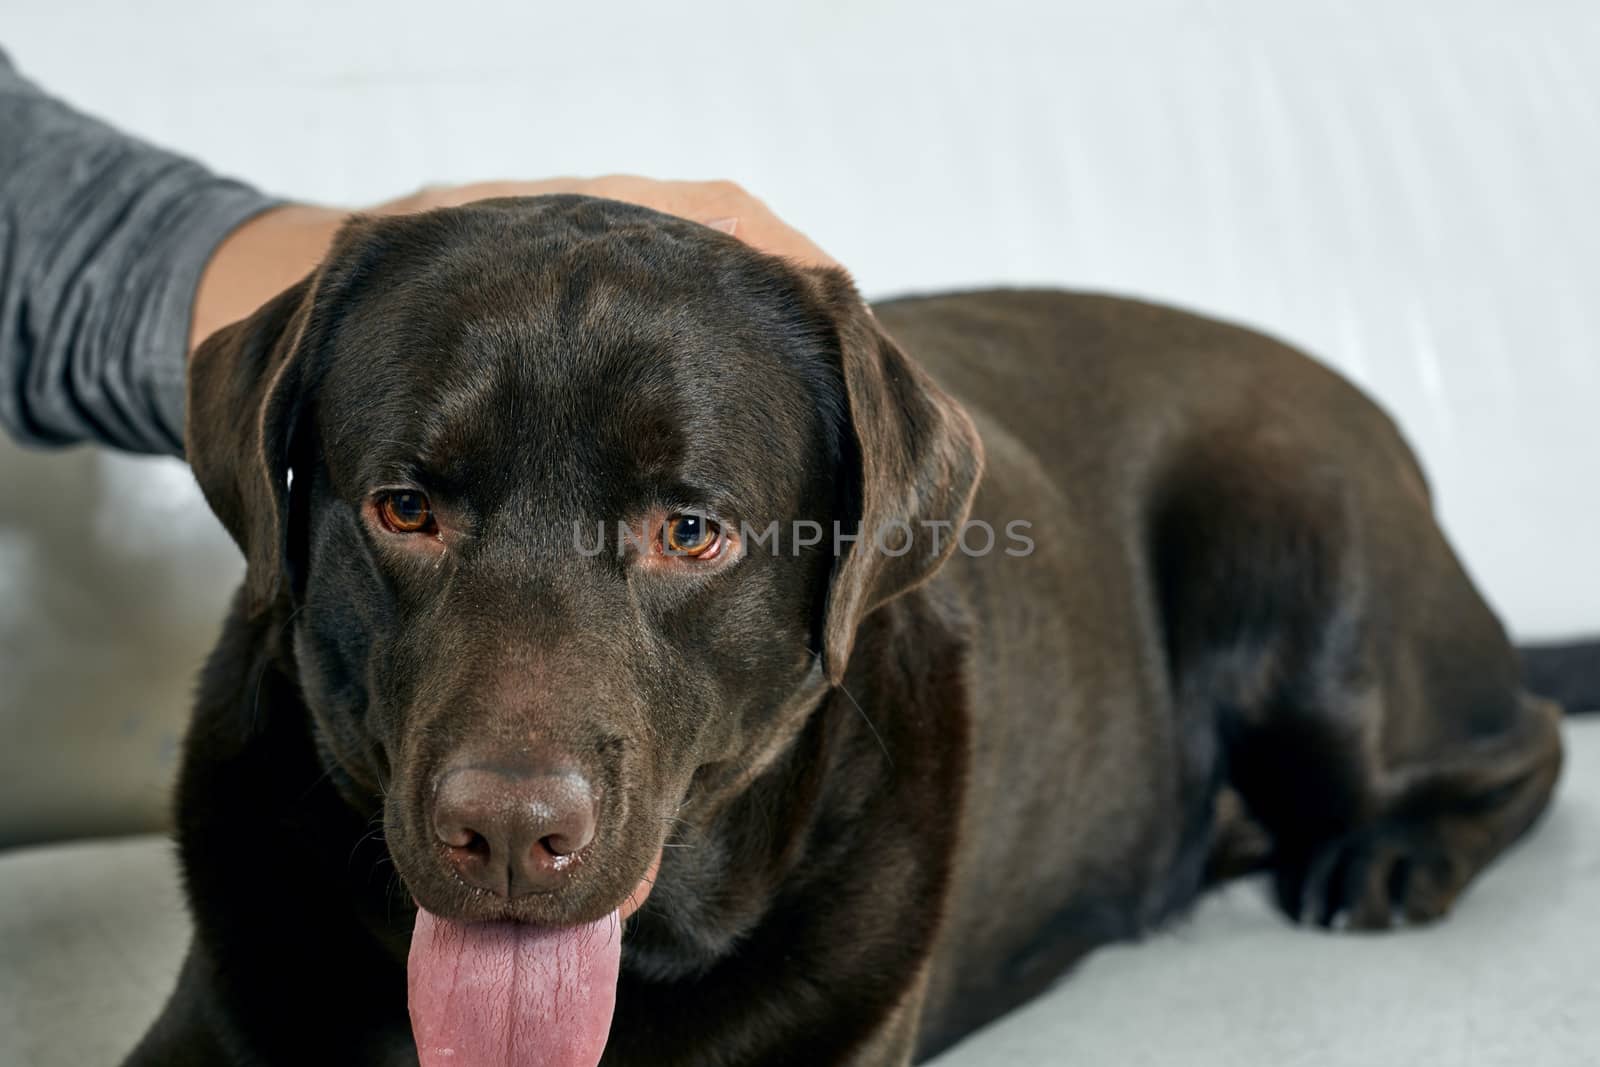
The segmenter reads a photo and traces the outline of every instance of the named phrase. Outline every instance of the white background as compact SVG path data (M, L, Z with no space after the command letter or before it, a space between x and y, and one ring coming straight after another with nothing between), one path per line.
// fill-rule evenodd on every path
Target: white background
M614 171L739 179L844 261L871 295L998 283L1043 283L1141 294L1244 321L1294 341L1345 370L1396 414L1430 469L1445 526L1491 599L1521 637L1600 632L1600 341L1600 5L1589 0L1286 3L1281 0L756 5L396 3L2 2L0 42L27 74L86 109L283 195L359 206L432 182ZM11 738L58 738L66 722L114 756L138 743L167 760L195 663L209 643L237 563L178 466L83 455L26 456L0 443L0 676L0 725ZM37 806L57 749L25 742L15 772Z

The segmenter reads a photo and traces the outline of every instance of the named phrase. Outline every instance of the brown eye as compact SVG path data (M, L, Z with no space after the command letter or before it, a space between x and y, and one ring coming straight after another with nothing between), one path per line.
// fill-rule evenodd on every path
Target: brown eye
M677 513L668 516L663 528L663 546L669 554L703 558L713 555L720 547L722 539L720 526L706 516L689 513Z
M377 501L378 513L383 524L391 531L405 534L430 532L434 524L430 502L424 494L412 491L394 491L385 493Z

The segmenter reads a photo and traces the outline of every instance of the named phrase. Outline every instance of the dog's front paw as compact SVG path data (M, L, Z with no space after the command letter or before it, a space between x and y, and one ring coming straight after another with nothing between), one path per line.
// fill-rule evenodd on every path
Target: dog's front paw
M1441 918L1448 912L1464 881L1447 848L1435 832L1381 822L1322 845L1300 857L1280 864L1275 878L1279 905L1291 919L1329 929L1385 930L1399 922L1422 924Z

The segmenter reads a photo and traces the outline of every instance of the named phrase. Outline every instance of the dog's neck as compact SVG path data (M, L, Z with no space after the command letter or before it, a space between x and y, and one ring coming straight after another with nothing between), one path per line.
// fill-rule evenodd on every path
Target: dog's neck
M624 972L646 982L671 981L708 970L763 928L789 922L783 911L810 884L826 894L842 888L843 880L873 879L873 828L885 812L896 809L908 778L928 778L915 787L937 789L947 750L964 744L965 726L947 717L964 714L960 698L939 686L940 669L960 659L966 637L927 609L928 590L919 590L866 619L843 686L819 685L794 697L795 725L765 758L758 772L698 783L718 786L690 807L664 854L661 871L649 901L630 921L623 959Z
M825 688L814 697L815 709L799 717L779 748L764 755L764 766L755 775L737 774L717 782L721 768L707 768L716 792L695 795L668 841L651 900L630 921L624 946L624 968L650 981L671 981L709 968L767 916L768 906L804 859L828 807L828 783L838 775L845 751L855 743L859 720L837 691Z

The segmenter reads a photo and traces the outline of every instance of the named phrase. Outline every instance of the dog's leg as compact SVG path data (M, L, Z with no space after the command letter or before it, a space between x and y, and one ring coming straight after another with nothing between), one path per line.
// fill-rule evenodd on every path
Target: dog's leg
M920 975L910 987L901 1003L872 1037L861 1046L853 1056L839 1067L909 1067L914 1061L928 982L928 972L925 966Z
M1362 753L1330 733L1321 735L1331 743L1323 754L1306 761L1285 758L1284 771L1297 767L1306 773L1299 788L1306 791L1299 801L1257 798L1266 807L1278 802L1278 813L1263 818L1274 830L1274 866L1279 903L1291 917L1329 927L1343 920L1354 929L1383 929L1399 915L1414 923L1443 917L1470 880L1530 826L1547 802L1561 763L1557 708L1545 702L1523 696L1513 722L1502 732L1461 743L1432 757L1375 769L1359 793L1345 794L1343 806L1323 803L1313 791L1330 787L1330 795L1339 795L1338 780L1364 768Z
M1354 929L1383 929L1399 914L1416 924L1444 916L1469 881L1532 825L1548 801L1562 762L1557 706L1525 695L1515 721L1503 733L1484 737L1431 760L1390 769L1379 777L1377 815L1338 838L1304 848L1277 872L1280 900L1303 920L1329 925L1343 915Z
M210 1029L202 1002L204 998L204 979L196 948L192 945L186 957L175 989L160 1017L125 1061L123 1067L209 1067L234 1062L235 1058L227 1053L217 1035Z
M1224 777L1268 836L1280 905L1293 918L1328 926L1386 928L1397 915L1417 923L1442 916L1472 878L1531 825L1549 798L1560 768L1559 708L1521 692L1516 658L1497 620L1472 586L1432 519L1425 495L1381 471L1340 469L1319 484L1304 457L1284 462L1258 451L1178 481L1158 515L1156 562L1179 714L1193 730L1215 729Z

